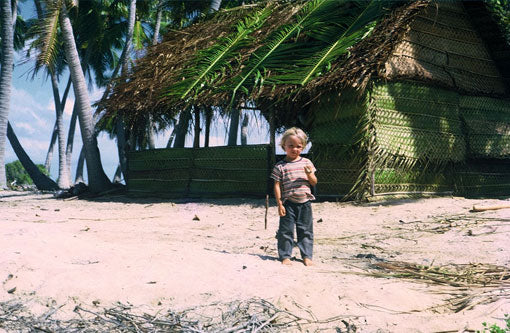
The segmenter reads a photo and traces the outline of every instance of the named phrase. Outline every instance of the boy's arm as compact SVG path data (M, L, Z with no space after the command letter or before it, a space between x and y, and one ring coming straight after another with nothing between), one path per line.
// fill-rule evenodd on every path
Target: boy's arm
M310 166L305 166L304 169L308 181L312 187L316 185L318 181L316 176L314 172L314 168Z
M286 211L281 198L281 191L280 182L275 180L274 183L274 193L277 205L278 205L278 210L279 216L284 216L286 215Z

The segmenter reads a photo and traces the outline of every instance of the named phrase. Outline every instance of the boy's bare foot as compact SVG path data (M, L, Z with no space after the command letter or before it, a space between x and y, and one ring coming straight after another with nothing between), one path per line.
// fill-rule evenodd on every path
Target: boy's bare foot
M283 259L281 263L284 265L292 265L292 263L290 259L288 258L284 258L286 259Z
M313 265L313 261L312 260L308 258L304 258L303 261L304 265L307 266L311 266Z

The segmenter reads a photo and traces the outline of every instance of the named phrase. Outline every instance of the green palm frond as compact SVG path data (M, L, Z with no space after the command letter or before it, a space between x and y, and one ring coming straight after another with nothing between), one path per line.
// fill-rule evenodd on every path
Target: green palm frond
M302 86L313 78L316 73L328 63L349 51L347 50L354 45L372 31L377 19L381 17L384 12L381 7L382 1L374 0L369 2L363 1L350 2L354 5L352 11L346 13L345 20L341 26L344 30L336 41L313 58L313 64L304 72L304 76L300 83Z
M133 34L133 45L135 50L137 51L141 50L145 48L145 44L149 41L149 39L145 32L143 28L142 23L139 19L135 23Z
M270 75L264 79L267 84L285 84L304 85L314 78L330 70L332 63L336 62L343 56L348 55L350 48L369 35L378 21L386 12L384 2L375 0L367 1L339 0L328 6L327 11L315 16L303 26L302 33L307 38L302 38L297 42L287 45L288 49L281 47L265 62L264 67ZM287 65L292 63L292 67Z
M269 37L264 46L255 52L251 57L245 69L240 76L234 78L232 86L232 100L234 100L236 94L239 89L248 94L248 88L244 86L245 82L252 77L255 85L263 82L264 75L263 74L265 70L263 66L265 62L276 54L278 49L287 41L293 37L297 36L307 24L313 24L316 17L328 12L327 8L340 0L311 0L305 4L297 15L294 23L283 25Z
M178 96L182 99L188 97L191 92L197 93L204 86L211 83L222 72L219 70L229 66L229 62L236 56L239 49L249 44L250 40L250 34L262 26L266 19L271 13L271 7L268 6L238 22L236 26L236 31L228 36L219 40L219 42L210 48L200 52L190 66L185 69L181 76L186 78L168 89L167 95L171 95Z
M59 18L61 7L60 1L47 1L46 12L41 28L41 35L42 37L39 43L40 47L40 52L38 56L37 63L38 66L45 65L49 67L52 67L57 56L58 52L58 37L57 39L59 28Z

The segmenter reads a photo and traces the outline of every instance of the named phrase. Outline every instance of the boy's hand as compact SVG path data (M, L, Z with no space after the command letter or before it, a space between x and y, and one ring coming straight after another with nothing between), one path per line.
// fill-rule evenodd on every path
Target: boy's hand
M284 206L283 205L283 204L279 205L278 206L278 212L280 217L282 217L286 215L286 210Z
M305 165L304 170L306 174L311 174L312 172L312 168L310 166L306 166Z

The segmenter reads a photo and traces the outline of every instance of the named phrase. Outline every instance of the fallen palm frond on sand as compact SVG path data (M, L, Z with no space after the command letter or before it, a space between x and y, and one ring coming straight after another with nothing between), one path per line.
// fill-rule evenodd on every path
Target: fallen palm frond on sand
M440 266L429 266L397 261L393 262L389 261L377 262L372 264L375 268L382 269L385 273L375 273L373 274L389 277L406 278L419 280L424 282L428 282L458 287L493 287L506 286L510 288L510 269L503 266L484 264L468 264L458 265L452 264Z
M52 318L62 307L52 307L44 314L37 316L29 312L20 300L13 300L5 302L0 302L0 327L8 331L23 331L58 332L83 331L88 333L103 332L247 332L278 332L302 330L311 327L317 329L323 325L333 326L337 331L356 332L356 326L343 319L350 316L339 316L320 321L307 309L307 317L295 314L287 310L281 309L263 299L254 298L243 301L235 301L227 303L217 303L191 308L181 311L168 310L164 313L159 312L155 314L139 313L131 306L118 303L115 307L92 310L81 306L74 307L75 318L63 320Z
M510 222L510 219L508 219L497 217L484 217L475 215L461 214L453 215L436 216L429 220L399 221L401 226L399 229L403 229L408 230L410 226L413 231L417 231L443 234L452 230L462 230L472 228L480 225L489 224L493 226L498 225L502 225Z
M500 299L510 299L510 270L508 267L486 264L470 264L456 265L452 264L440 266L426 266L403 262L384 262L376 262L371 265L379 271L367 274L378 277L399 278L411 279L415 281L424 282L430 284L444 285L457 288L446 292L441 292L450 295L446 302L446 307L455 312L472 309L475 305L492 303ZM438 308L442 306L437 306L430 309Z

